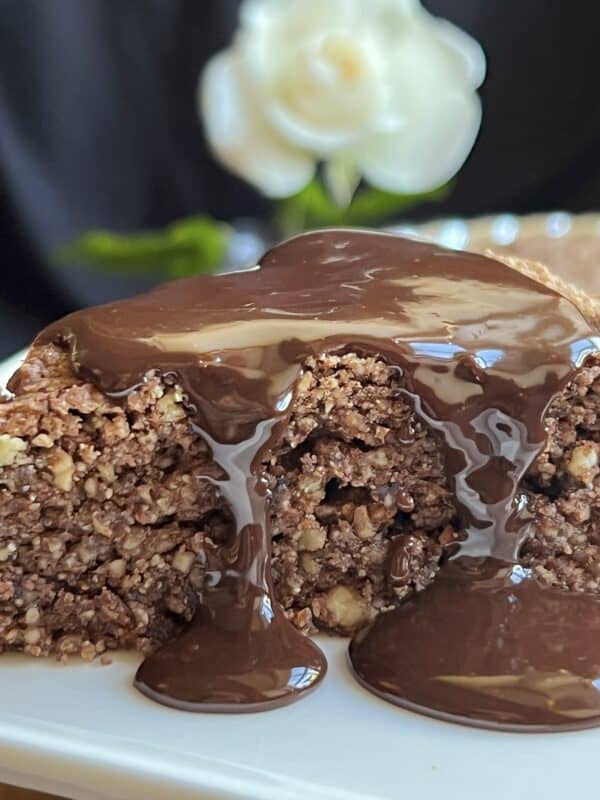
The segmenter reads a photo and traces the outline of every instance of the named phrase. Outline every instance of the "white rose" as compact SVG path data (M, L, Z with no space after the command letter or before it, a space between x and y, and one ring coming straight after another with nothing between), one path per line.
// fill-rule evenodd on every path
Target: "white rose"
M450 23L431 16L417 0L244 0L241 7L240 25L231 47L210 59L200 81L199 99L208 141L222 163L272 198L289 196L301 190L312 178L318 161L325 162L325 177L339 203L348 202L361 176L376 187L398 193L422 192L443 184L459 170L473 146L481 122L481 105L476 91L485 76L485 59L479 43Z

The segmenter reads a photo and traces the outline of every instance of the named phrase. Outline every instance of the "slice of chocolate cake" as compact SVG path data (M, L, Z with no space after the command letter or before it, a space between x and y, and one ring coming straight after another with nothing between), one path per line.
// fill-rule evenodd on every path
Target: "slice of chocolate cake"
M287 642L288 626L270 592L291 622L304 633L322 629L350 634L432 582L448 557L492 557L529 567L543 586L600 594L600 347L593 303L537 266L448 251L387 235L339 230L303 235L269 252L255 271L171 283L140 298L71 315L38 336L0 405L0 647L40 655L92 657L119 646L152 652L209 611L211 620L231 620L231 607L243 608L248 630L256 630L255 616L280 622L279 638ZM176 691L147 671L137 681L152 696L175 694L184 708L197 702L188 690ZM325 670L314 651L303 654L316 681ZM228 694L222 688L206 702L215 705ZM258 696L243 701L256 708Z

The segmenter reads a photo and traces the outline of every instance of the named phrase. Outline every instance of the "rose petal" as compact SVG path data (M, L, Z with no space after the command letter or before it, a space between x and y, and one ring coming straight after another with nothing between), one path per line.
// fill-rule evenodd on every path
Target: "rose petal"
M457 173L471 151L480 125L481 115L481 105L477 96L456 92L440 100L437 104L439 115L431 114L430 125L422 127L413 118L405 130L397 134L376 134L364 142L357 154L357 162L367 182L379 188L392 192L412 194L427 191L444 184Z
M382 109L382 92L380 80L380 58L373 39L357 31L319 32L307 38L286 64L280 65L279 82L273 82L265 94L265 113L273 125L281 134L303 148L323 157L341 151L362 138Z
M393 83L393 91L389 99L390 107L407 123L396 132L375 132L360 143L355 152L358 165L367 181L378 188L401 193L414 193L430 190L448 181L461 168L474 143L481 123L481 102L460 73L466 66L456 58L456 51L448 47L446 42L434 39L429 34L413 31L409 41L405 41L390 64L390 79Z
M365 134L366 128L357 126L348 130L341 129L333 130L324 126L319 127L310 121L306 121L301 115L295 115L279 103L272 103L266 106L266 111L271 122L283 136L309 151L317 157L326 158L339 151L344 150L359 141Z
M252 101L250 93L244 83L238 60L234 52L230 50L216 55L206 66L199 84L198 100L209 144L214 153L225 166L260 189L266 195L274 198L290 196L298 192L312 179L315 169L314 159L281 137L271 126Z
M243 34L238 36L236 47L243 61L244 74L258 97L266 117L281 136L317 156L325 158L359 141L368 129L379 105L380 85L377 72L380 57L374 37L369 34L370 11L355 0L246 0L242 5Z
M439 39L445 43L451 51L453 51L464 67L466 80L470 83L473 89L480 87L486 76L486 60L484 52L480 44L471 36L447 20L436 19L436 33Z

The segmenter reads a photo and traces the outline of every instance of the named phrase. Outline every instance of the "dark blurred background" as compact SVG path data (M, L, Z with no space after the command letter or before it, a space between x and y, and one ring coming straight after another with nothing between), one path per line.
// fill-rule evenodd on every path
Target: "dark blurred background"
M79 306L133 290L133 283L108 279L84 270L51 267L49 254L59 245L93 226L125 231L163 225L178 217L202 210L223 219L265 214L268 208L250 189L218 167L206 151L195 107L196 83L203 64L212 53L226 45L235 26L238 3L233 0L0 0L0 238L2 245L0 289L0 358L23 346L45 322ZM472 215L503 210L522 212L560 208L576 211L600 208L600 104L598 100L600 5L594 0L503 0L430 0L424 4L433 12L453 21L480 40L488 56L488 77L483 89L484 123L474 153L461 173L452 196L441 204L420 209L412 217L454 214Z

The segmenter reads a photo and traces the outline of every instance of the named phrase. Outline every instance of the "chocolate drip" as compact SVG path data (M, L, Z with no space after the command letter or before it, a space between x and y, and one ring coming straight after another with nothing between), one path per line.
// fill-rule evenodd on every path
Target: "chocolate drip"
M289 703L316 686L326 673L327 665L324 655L316 645L293 628L274 599L271 575L266 490L261 484L255 461L272 435L273 421L269 420L257 424L254 434L241 444L221 444L203 432L212 449L214 459L228 476L221 480L209 479L217 485L233 511L237 530L235 537L222 551L220 569L212 574L216 584L204 593L202 605L190 626L174 641L170 642L144 661L136 674L135 685L140 691L161 703L185 710L216 711L261 711Z
M284 705L316 686L328 670L325 657L312 641L298 632L285 618L282 609L274 602L271 580L268 573L269 553L263 528L257 524L241 529L231 551L223 554L223 573L215 588L205 593L204 602L191 624L178 638L164 646L143 662L135 678L135 686L146 695L164 704L191 711L260 711Z
M317 683L326 668L318 649L291 629L271 595L267 501L260 465L281 436L304 360L311 354L348 350L383 357L402 374L404 390L421 418L439 435L465 538L459 555L514 561L527 531L527 496L519 489L521 478L545 445L544 411L590 354L600 351L600 339L576 306L553 290L492 259L376 233L334 230L298 236L266 254L259 267L245 273L201 277L165 285L142 297L73 314L43 332L39 342L62 340L70 347L74 368L112 395L124 394L151 372L174 373L186 392L196 427L212 448L213 458L224 475L217 483L235 518L237 531L223 556L223 568L215 583L203 592L201 612L183 636L147 660L138 673L137 686L156 699L185 708L240 710L289 701ZM360 679L378 691L377 665L361 657ZM396 648L413 646L397 639L392 614L380 618ZM375 627L352 646L351 655L367 653ZM428 592L405 609L426 609ZM495 591L489 602L505 603L505 596Z
M397 609L380 615L370 627L360 632L350 644L349 655L355 675L370 690L394 704L442 719L480 727L533 732L591 727L600 724L600 640L600 597L543 589L524 568L492 559L473 559L466 557L453 560L441 570L439 577L423 596L412 597Z

